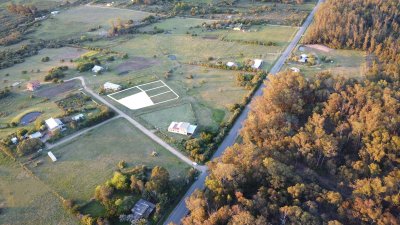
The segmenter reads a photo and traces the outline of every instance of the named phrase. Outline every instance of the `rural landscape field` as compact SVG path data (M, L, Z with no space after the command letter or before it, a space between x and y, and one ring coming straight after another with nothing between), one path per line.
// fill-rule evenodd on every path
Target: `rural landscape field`
M0 1L0 224L12 225L39 224L127 225L218 224L250 225L257 224L399 224L399 123L399 9L395 0L154 0L111 1L63 0Z

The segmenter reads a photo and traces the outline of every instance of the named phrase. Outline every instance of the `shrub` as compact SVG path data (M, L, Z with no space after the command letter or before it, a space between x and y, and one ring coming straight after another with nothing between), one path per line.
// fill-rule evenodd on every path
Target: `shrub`
M17 152L18 156L24 156L32 153L38 150L43 147L43 143L38 139L34 138L30 139L27 139L22 141L17 147Z

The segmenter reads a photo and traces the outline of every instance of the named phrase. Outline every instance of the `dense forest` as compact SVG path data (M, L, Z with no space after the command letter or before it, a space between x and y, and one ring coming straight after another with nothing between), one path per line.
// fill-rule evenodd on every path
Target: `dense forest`
M336 48L363 49L376 58L364 80L360 81L333 76L326 72L307 79L300 74L287 71L269 76L264 93L252 103L252 109L241 131L242 141L226 150L222 156L209 164L209 175L206 180L206 189L194 193L186 202L191 213L184 219L183 224L327 224L331 225L346 224L400 224L400 145L399 34L399 26L398 1L363 0L328 0L319 10L306 38L306 42L325 44Z

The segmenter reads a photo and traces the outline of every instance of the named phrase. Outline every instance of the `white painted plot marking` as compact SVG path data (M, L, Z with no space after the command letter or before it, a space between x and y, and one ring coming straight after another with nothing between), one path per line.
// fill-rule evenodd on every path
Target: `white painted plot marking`
M160 104L175 100L180 96L161 80L152 82L136 86L110 94L107 96L130 109L135 110L147 107L154 105ZM130 90L135 88L138 89L140 92L125 97L119 98L115 95L119 94L120 95ZM147 92L165 87L169 90L159 93L154 93L151 97ZM152 98L164 95L168 96L166 100L162 101L156 100L156 102L153 101ZM173 92L173 98L167 95ZM156 83L159 83L160 86L155 86ZM150 86L147 90L146 86Z

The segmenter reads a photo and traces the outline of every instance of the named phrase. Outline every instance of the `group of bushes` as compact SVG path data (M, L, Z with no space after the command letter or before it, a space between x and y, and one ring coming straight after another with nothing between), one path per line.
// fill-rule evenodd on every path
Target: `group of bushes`
M151 169L144 166L137 166L126 169L126 163L123 161L118 164L119 169L114 174L112 178L108 180L103 184L96 187L94 197L95 200L104 206L105 212L101 217L95 218L88 215L83 215L79 212L79 208L75 206L71 200L67 200L64 205L73 212L79 215L83 224L94 224L94 222L99 220L108 221L111 219L126 220L126 214L131 214L131 210L136 202L141 198L151 202L156 205L155 213L148 220L154 225L161 217L164 212L171 204L174 199L173 197L179 196L182 191L184 191L188 184L194 180L195 170L190 170L188 174L183 178L175 179L170 179L169 173L165 168L157 166ZM93 221L93 223L87 223L87 221Z
M10 95L11 91L10 93L10 89L6 88L2 90L0 90L0 99L2 99Z
M49 72L44 78L45 81L52 81L56 82L61 78L65 77L64 71L68 70L68 66L60 66L58 67L52 68Z

